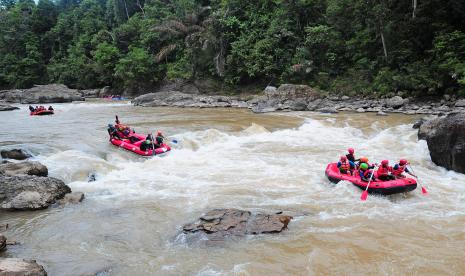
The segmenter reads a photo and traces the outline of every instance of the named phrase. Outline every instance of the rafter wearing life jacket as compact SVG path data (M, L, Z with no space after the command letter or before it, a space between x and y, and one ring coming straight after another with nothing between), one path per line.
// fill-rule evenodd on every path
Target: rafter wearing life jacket
M346 156L342 156L341 155L340 160L337 165L337 168L338 166L340 172L344 174L352 174L353 169L355 168L355 164L352 161L348 160Z

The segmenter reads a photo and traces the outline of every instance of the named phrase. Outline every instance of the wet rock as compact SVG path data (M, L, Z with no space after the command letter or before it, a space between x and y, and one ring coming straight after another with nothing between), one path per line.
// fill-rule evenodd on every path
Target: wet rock
M20 149L13 149L11 150L4 150L0 151L0 153L1 157L7 159L24 160L32 156Z
M399 108L404 105L405 101L402 97L398 96L394 96L386 101L386 105L389 107L395 108Z
M85 198L84 193L80 192L73 192L65 195L63 199L58 200L58 204L62 205L71 204L76 204L82 202L84 199Z
M38 162L24 161L26 162L15 163L11 162L0 164L0 173L7 175L13 176L14 175L29 175L44 176L44 177L48 176L48 170L46 166Z
M388 116L388 114L382 111L378 111L376 115L379 116Z
M325 108L321 108L317 109L317 111L323 113L327 113L331 114L338 113L338 110L334 107L323 107Z
M7 242L7 241L6 237L0 234L0 251L6 250Z
M183 226L183 232L188 235L188 238L214 240L223 240L229 236L240 236L260 234L271 233L278 233L286 229L292 217L287 215L277 214L252 214L252 212L235 209L216 209L206 213L197 221Z
M264 91L266 92L264 93L276 93L277 89L276 87L272 86L267 86Z
M20 108L16 107L3 103L0 102L0 111L9 111L18 109Z
M418 139L425 139L427 142L431 158L434 163L438 165L461 173L465 173L465 113L453 113L445 117L439 118L425 122L421 125L418 134Z
M316 99L316 100L309 102L308 106L307 104L307 109L310 111L314 111L320 107L320 104L324 101L321 99Z
M65 196L65 194L70 193L71 189L60 180L52 177L43 177L26 175L16 176L12 176L0 175L0 196L0 210L34 210L47 208L49 206Z
M0 275L11 276L46 276L47 274L43 266L39 265L35 260L29 260L17 258L0 258Z
M91 172L90 174L89 172L88 178L88 182L92 182L96 181L96 174L95 172Z
M343 101L346 101L350 99L350 97L345 95L341 97L342 102Z
M420 119L413 124L412 128L415 129L419 129L423 123L427 121L425 118L422 118Z
M78 90L79 93L81 93L82 97L89 98L99 98L103 89L89 89L85 90Z
M358 108L356 111L356 112L361 113L362 113L366 112L364 108Z
M59 103L77 101L85 100L84 99L79 91L75 89L69 89L66 85L60 84L50 84L48 85L37 85L32 88L28 89L18 90L19 89L12 90L8 90L0 91L0 98L8 102L21 103L25 104L48 103Z
M290 110L297 111L303 111L307 109L307 102L305 100L301 99L293 101L292 100L289 104L288 102L289 108Z
M465 107L465 99L460 99L462 100L458 100L455 104L456 107Z

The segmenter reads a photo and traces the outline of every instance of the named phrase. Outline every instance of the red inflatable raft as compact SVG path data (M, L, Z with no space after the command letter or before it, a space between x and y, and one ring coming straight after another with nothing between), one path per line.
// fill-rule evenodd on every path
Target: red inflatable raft
M389 195L399 193L408 192L413 190L417 188L417 183L415 179L409 178L403 178L401 179L392 180L386 181L381 181L379 180L371 182L368 188L369 193L385 195ZM367 186L368 182L362 181L359 176L357 171L354 172L354 176L346 174L341 174L338 167L337 168L337 163L331 163L327 165L325 173L329 180L334 183L338 183L340 181L348 181L363 190L365 190Z
M45 109L46 110L42 110L31 112L30 113L31 116L35 116L48 115L53 115L54 113L54 111L53 110L49 110Z
M154 151L151 149L147 151L141 151L140 149L140 145L144 140L145 142L145 136L133 133L131 136L136 138L140 140L139 141L132 143L129 139L125 139L121 140L119 139L111 138L110 142L114 145L135 153L142 156L148 157L165 153L171 150L170 146L166 144L162 144L161 147L155 149Z

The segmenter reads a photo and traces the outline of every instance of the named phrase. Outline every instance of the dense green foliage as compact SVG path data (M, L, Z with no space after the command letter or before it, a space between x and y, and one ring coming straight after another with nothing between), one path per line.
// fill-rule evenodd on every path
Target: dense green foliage
M166 79L212 79L230 86L290 82L307 84L327 90L343 93L377 93L384 94L397 91L422 94L459 93L465 89L465 0L327 0L64 0L0 0L0 87L28 87L37 83L61 82L75 88L90 88L108 85L135 93Z

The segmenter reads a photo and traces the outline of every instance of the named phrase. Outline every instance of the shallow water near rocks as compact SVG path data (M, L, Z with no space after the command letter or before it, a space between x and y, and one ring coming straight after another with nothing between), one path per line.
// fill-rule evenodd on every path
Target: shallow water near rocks
M0 256L37 259L51 275L80 275L92 273L103 275L268 275L369 274L397 275L406 274L460 275L465 273L465 199L465 175L447 171L431 163L425 141L418 142L411 125L418 117L392 114L386 117L378 117L371 114L339 114L329 115L306 112L255 114L243 109L191 109L134 107L127 103L110 103L99 101L56 105L55 116L30 117L26 105L19 110L0 113L4 131L0 132L0 146L4 148L21 147L33 153L36 159L49 167L50 175L62 179L75 191L83 191L87 197L81 204L51 208L42 211L0 213L0 224L9 223L11 228L5 233L9 239L21 242L20 246L13 246ZM361 191L349 183L331 184L323 174L326 164L337 159L350 146L354 147L358 155L366 155L375 163L387 157L392 162L401 157L409 159L429 193L425 198L418 189L409 194L386 197L369 196L366 202L359 201ZM296 214L287 231L278 234L251 236L212 247L187 245L179 233L183 224L193 221L203 213L213 208L236 208L259 212L287 211ZM148 133L161 129L170 139L180 141L167 156L144 159L110 145L105 125L113 122L115 113L138 132ZM95 173L96 181L87 183L89 173Z

